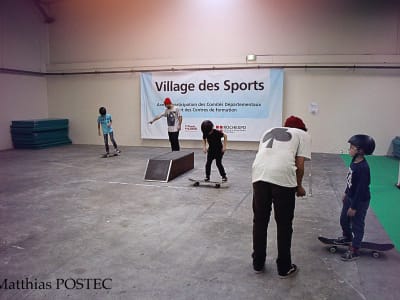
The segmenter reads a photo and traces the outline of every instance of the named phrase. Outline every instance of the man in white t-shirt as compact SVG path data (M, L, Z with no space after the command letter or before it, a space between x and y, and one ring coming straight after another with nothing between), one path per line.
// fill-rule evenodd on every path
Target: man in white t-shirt
M164 103L166 110L161 114L148 123L151 124L163 117L167 118L168 131L169 139L171 146L172 151L180 151L179 138L179 132L181 129L182 120L182 116L179 108L174 106L169 98L165 98Z
M294 275L298 270L296 265L292 264L291 257L292 224L295 206L295 196L305 196L306 192L302 185L302 181L304 173L304 161L311 158L311 138L303 121L299 117L291 116L285 122L284 127L273 128L266 131L261 138L258 151L252 167L253 201L253 211L254 215L253 224L253 268L257 273L264 271L266 254L267 229L273 204L275 218L277 226L278 257L276 261L279 277L284 278Z

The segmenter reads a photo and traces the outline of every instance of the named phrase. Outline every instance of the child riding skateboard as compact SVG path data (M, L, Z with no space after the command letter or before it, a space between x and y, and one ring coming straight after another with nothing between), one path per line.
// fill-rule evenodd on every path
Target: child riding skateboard
M210 181L211 167L212 162L215 158L217 167L222 178L222 182L225 182L229 179L227 179L225 170L222 164L222 159L227 147L227 135L220 131L214 129L213 123L209 120L204 120L201 125L201 130L203 134L203 152L207 154L207 161L205 166L205 170L206 174L204 181ZM224 140L223 145L221 141L222 137ZM207 148L207 142L209 146L207 150Z
M117 144L114 138L112 124L112 119L111 114L107 114L106 109L105 107L100 107L99 111L100 115L99 114L97 122L98 124L98 132L99 136L101 136L100 127L101 126L103 134L104 141L106 152L107 153L103 156L106 157L110 156L109 149L108 140L108 136L109 134L112 143L115 150L115 154L119 154L121 152L118 148Z
M352 159L347 176L347 184L343 200L343 205L340 217L340 222L343 236L336 239L335 244L349 244L349 249L341 258L345 261L351 261L359 258L359 251L364 234L365 220L370 201L370 170L365 155L371 155L375 148L375 142L373 138L367 135L358 134L351 137L348 141L350 144L349 153Z

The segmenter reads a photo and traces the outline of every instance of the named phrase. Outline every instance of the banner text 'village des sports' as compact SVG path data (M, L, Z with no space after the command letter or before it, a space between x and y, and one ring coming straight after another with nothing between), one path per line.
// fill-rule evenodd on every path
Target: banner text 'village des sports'
M175 106L179 107L183 116L183 121L179 139L196 140L203 139L200 127L203 120L211 120L217 129L226 133L229 140L238 141L258 141L263 132L269 128L282 126L283 69L245 69L243 70L229 70L154 72L141 73L141 138L146 139L168 139L166 119L162 119L150 125L149 122L166 109L163 102L166 97L170 98Z

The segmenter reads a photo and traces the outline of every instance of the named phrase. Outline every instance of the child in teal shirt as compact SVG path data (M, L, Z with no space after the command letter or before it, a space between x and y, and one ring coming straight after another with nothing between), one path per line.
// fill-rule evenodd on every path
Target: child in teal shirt
M98 124L98 132L99 136L101 136L100 127L100 125L102 129L105 146L106 152L105 157L109 156L109 155L108 134L110 137L110 139L112 143L115 150L115 153L120 153L121 151L119 150L116 142L113 135L112 120L111 114L107 114L106 109L105 107L100 107L99 111L100 115L97 120Z

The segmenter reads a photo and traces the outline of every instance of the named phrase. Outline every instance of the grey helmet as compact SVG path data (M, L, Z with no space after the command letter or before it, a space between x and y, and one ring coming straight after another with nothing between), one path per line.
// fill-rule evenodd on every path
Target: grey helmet
M370 155L374 152L375 148L375 142L373 138L367 135L361 134L356 134L358 135L353 135L348 141L348 143L355 146L358 150L362 150L363 154L368 155Z

